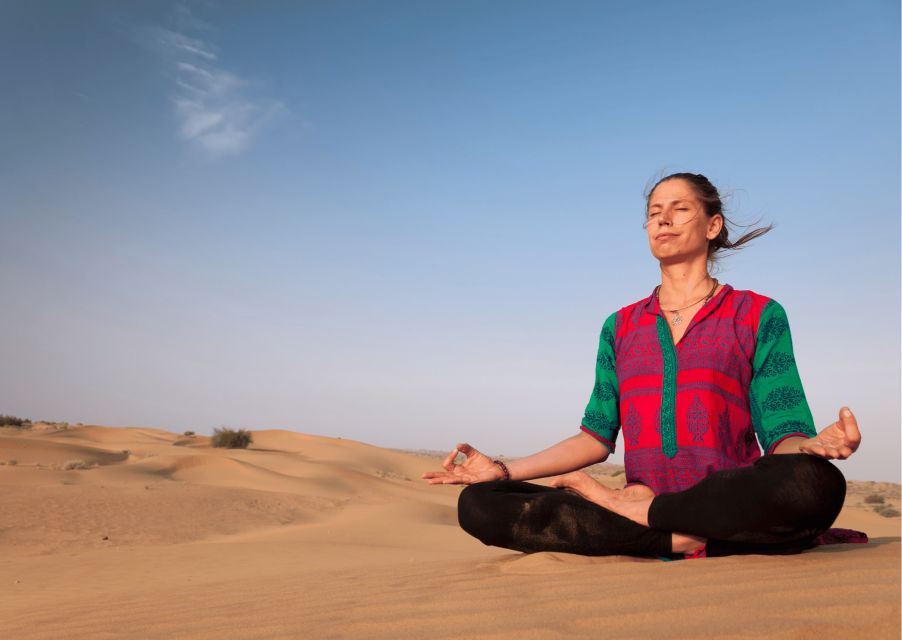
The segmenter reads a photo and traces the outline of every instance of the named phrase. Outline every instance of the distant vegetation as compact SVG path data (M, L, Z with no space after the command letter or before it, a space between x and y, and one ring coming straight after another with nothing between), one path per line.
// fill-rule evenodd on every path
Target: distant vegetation
M896 517L900 517L900 511L888 505L879 505L874 507L874 511L880 515L887 518Z
M871 494L865 498L864 502L868 504L882 504L886 501L883 496L878 494Z
M211 443L213 447L230 448L247 448L253 441L252 435L250 431L241 429L235 430L224 428L216 428L211 439Z
M0 415L0 426L4 426L25 429L30 429L32 425L30 420L8 415Z
M195 432L191 430L186 430L183 435L186 436L194 436L195 434Z
M83 460L71 460L64 463L63 470L76 470L89 469L93 466L87 462Z

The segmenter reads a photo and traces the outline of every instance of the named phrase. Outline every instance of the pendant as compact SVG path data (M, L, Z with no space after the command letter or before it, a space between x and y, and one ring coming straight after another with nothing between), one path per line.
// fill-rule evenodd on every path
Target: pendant
M682 323L683 320L681 316L677 313L672 320L672 326L676 326Z

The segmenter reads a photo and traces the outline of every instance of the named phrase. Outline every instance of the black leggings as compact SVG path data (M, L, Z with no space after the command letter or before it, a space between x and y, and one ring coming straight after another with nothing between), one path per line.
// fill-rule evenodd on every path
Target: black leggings
M557 551L585 555L683 556L672 552L671 532L707 538L706 556L720 556L742 554L796 554L813 547L812 540L830 528L843 506L847 484L841 472L827 460L806 454L763 455L750 466L712 473L694 486L681 492L659 494L651 501L648 528L565 490L514 480L476 483L463 488L457 505L460 527L486 544L524 552Z

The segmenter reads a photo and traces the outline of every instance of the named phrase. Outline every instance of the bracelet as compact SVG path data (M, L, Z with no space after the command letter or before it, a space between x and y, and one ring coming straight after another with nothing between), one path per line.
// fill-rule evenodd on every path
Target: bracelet
M493 460L493 463L498 464L501 468L504 474L502 480L510 480L511 478L510 473L505 463L499 460Z

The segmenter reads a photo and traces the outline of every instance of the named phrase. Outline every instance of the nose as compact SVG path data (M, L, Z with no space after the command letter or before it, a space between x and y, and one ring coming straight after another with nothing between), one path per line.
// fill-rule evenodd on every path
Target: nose
M654 224L652 223L657 223L657 228L661 228L663 226L671 226L673 223L671 213L662 211L655 214L653 218L647 219L643 226L647 229Z
M672 217L672 213L668 211L663 211L654 217L656 219L658 228L665 226L671 226L673 223Z

